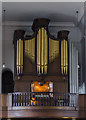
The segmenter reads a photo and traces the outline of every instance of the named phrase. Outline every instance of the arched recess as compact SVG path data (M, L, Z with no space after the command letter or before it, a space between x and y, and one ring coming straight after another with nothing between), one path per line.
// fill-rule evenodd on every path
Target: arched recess
M9 68L4 68L2 71L2 93L12 93L14 90L14 86L13 73Z

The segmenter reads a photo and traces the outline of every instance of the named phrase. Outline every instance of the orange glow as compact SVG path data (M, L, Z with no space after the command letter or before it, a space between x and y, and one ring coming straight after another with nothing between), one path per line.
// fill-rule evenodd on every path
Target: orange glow
M32 84L33 92L50 92L51 87L50 89L49 85L49 82L44 83L46 84L40 85L38 81L37 81Z
M34 106L39 104L39 102L34 99L36 98L32 98L31 102L30 100L30 105Z

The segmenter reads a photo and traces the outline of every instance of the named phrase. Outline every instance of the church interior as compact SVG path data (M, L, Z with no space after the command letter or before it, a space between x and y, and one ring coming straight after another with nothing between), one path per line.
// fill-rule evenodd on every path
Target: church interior
M79 119L81 120L86 118L86 85L86 52L85 53L86 47L86 16L86 2L2 2L2 62L1 83L2 87L0 95L0 117L2 120L21 119L27 119L31 120L40 119L48 120L55 119L55 120L64 119L74 120Z

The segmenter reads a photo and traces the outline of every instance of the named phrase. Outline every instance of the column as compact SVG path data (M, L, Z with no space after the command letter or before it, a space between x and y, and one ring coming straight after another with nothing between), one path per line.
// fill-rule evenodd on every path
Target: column
M69 54L69 74L70 74L69 78L70 82L69 80L70 86L70 93L78 93L78 51L72 42L70 42L70 46L68 47L70 47Z

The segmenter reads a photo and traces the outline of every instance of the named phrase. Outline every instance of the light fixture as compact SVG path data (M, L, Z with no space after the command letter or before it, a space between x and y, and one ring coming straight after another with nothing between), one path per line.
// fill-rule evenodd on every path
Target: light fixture
M3 39L3 46L4 44L3 48L4 46L3 53L3 62L2 67L5 68L6 67L5 62L5 14L6 10L3 10L4 14L4 28L3 26L4 30L4 32L3 36L4 34Z
M59 31L58 33L58 37L60 40L60 59L61 73L63 75L67 75L68 73L68 37L69 31L63 30L64 31Z

